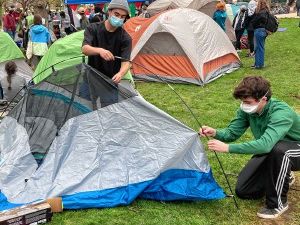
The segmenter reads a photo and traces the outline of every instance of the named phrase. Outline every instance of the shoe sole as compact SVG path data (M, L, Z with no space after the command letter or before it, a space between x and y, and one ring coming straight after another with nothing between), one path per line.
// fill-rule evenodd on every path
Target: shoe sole
M289 183L289 187L293 186L296 180L295 178Z
M279 217L281 215L288 210L289 206L288 208L288 204L283 210L282 208L282 211L275 215L268 215L257 213L257 216L264 219L275 219Z

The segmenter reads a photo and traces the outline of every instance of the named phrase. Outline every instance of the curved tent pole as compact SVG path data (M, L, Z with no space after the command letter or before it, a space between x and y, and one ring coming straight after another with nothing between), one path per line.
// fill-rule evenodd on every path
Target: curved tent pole
M140 64L124 58L123 57L115 56L115 58L120 60L127 61L141 67L145 69L156 76L156 77L164 83L168 85L171 90L177 95L190 112L196 121L199 127L203 127L202 126L200 122L195 115L191 109L183 99L178 93L168 82L157 75L151 71L151 70ZM233 197L233 199L236 207L239 211L239 207L238 205L227 176L225 172L222 164L216 152L214 150L214 153L217 159L228 186L231 193L232 194L226 196ZM68 59L61 61L50 66L32 78L28 83L33 83L33 80L42 73L49 69L50 68L55 71L54 66L63 62L73 59L81 57L83 58L83 64L85 60L85 56L81 55L78 56L72 57ZM23 89L27 88L28 85L24 85L18 92L2 113L1 118L16 97ZM205 137L209 140L208 136Z
M83 55L77 55L79 56L75 56L61 61L54 64L53 64L42 71L33 77L29 82L33 82L33 80L41 74L48 70L48 69L52 68L52 72L55 72L54 66L58 65L59 64L67 61L70 60L78 58L83 57Z
M179 98L189 111L196 121L199 127L202 127L202 125L195 115L193 111L192 110L178 93L168 82L151 71L151 70L140 64L124 58L119 56L113 56L117 59L124 61L126 61L141 67L142 68L148 71L155 76L164 83L168 85L169 87ZM233 192L227 176L225 172L222 164L216 152L217 151L213 151L221 169L224 176L227 184L230 191L230 195L226 195L229 197L232 197L234 201L234 203L237 209L239 210L239 207ZM209 138L206 134L205 136L209 141Z

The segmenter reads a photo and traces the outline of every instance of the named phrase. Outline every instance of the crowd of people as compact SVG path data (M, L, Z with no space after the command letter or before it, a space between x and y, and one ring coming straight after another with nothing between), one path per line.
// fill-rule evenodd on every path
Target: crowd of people
M3 29L20 45L26 50L29 62L33 68L34 68L47 49L45 45L37 47L32 40L32 36L36 36L37 27L33 28L34 32L29 32L32 26L44 25L47 28L43 32L49 33L50 39L46 37L47 41L43 39L43 43L51 44L58 39L79 30L85 30L91 23L102 22L109 18L108 11L104 12L104 8L99 5L90 5L87 7L79 7L76 11L76 16L71 19L67 11L49 11L48 18L42 18L42 24L34 23L34 14L29 10L22 11L20 8L15 8L13 4L7 10L3 18ZM235 16L232 25L234 29L236 38L235 47L238 53L241 51L241 39L245 33L245 29L247 33L249 51L248 56L256 58L253 65L253 69L260 69L264 67L264 52L265 40L268 35L268 31L264 28L270 11L266 0L251 0L247 6L241 5L240 9ZM216 4L216 10L213 16L213 18L218 25L226 32L226 19L228 19L225 2L221 1ZM147 0L140 8L136 10L136 15L144 17L151 17L147 11L148 4ZM35 21L39 20L36 15ZM37 49L39 53L35 53ZM39 51L41 48L44 50Z
M256 58L255 59L254 63L251 67L254 69L262 69L265 65L264 66L265 44L265 40L269 33L266 29L266 25L268 21L270 14L270 9L268 5L266 0L252 0L247 4L249 6L241 5L239 10L234 17L232 25L234 29L236 38L235 49L236 47L237 52L241 52L241 41L246 29L249 49L247 56ZM213 18L220 27L226 32L225 22L227 18L225 3L220 1L216 6L216 10L214 14Z
M104 5L88 5L87 7L79 6L77 10L74 12L74 15L69 15L70 11L66 9L62 11L56 10L57 11L49 10L48 13L48 18L42 18L42 23L48 30L50 34L51 42L52 43L58 39L65 36L77 31L81 30L85 30L89 24L99 22L105 21L108 17L108 11L104 12ZM5 12L1 19L3 26L3 30L9 34L16 42L19 46L24 48L26 50L28 45L29 37L28 38L29 31L34 24L34 11L27 9L16 8L14 3L6 8ZM147 8L150 2L146 1L137 9L136 7L135 16L150 17L147 12ZM130 18L129 15L126 19Z
M236 187L236 193L239 198L254 199L266 197L266 206L256 214L262 218L275 218L286 211L288 207L287 197L292 170L300 170L300 116L285 103L272 98L271 84L261 76L246 76L234 90L233 96L242 102L234 120L224 129L217 129L206 126L201 127L199 131L200 135L216 138L208 142L208 148L214 151L244 154L255 154L249 162L242 170L239 175ZM132 46L132 40L129 34L124 30L123 25L130 12L128 2L124 0L112 0L108 6L108 11L104 14L101 8L95 7L88 17L85 8L81 7L77 10L79 17L79 27L71 27L70 17L64 12L49 13L48 23L52 24L56 39L60 38L63 34L58 34L62 29L65 34L69 34L76 30L84 30L84 39L82 45L82 53L89 57L88 64L112 79L115 84L122 83L125 75L130 68L130 63L125 60L116 59L115 55L129 60ZM237 39L236 48L240 50L240 38L247 29L250 49L249 56L255 56L253 68L260 69L264 67L264 45L268 32L265 26L269 11L266 0L251 0L247 7L242 5L234 19L233 24ZM5 16L4 30L13 38L16 32L22 31L24 39L28 36L28 40L26 44L26 56L34 66L48 50L48 45L52 41L50 31L40 15L25 14L11 7ZM1 94L9 100L21 86L25 83L24 79L16 77L16 65L12 62L8 62L5 67L7 76L0 81L2 88ZM214 14L213 18L225 32L225 22L227 17L224 2L219 2L216 6L217 10ZM237 144L227 144L236 140L250 127L255 139L251 141ZM85 98L89 98L89 87L83 85L80 91L80 95ZM142 13L147 16L146 8L142 7ZM22 24L18 31L17 24Z

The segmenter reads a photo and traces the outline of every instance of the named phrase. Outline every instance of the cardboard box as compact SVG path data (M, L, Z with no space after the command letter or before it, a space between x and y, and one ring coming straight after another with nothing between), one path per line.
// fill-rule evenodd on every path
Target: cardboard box
M7 210L0 212L0 225L36 225L45 223L51 221L52 215L51 208L49 204L44 202L40 203L38 203L26 205L9 210Z
M51 211L54 213L62 212L63 211L63 207L62 198L60 197L53 197L55 198L50 198L45 201L51 206Z

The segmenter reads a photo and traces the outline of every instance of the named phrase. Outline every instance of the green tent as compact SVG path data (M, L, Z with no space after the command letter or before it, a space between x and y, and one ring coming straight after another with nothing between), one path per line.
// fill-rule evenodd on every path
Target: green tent
M5 64L9 61L13 61L16 63L18 70L17 69L17 74L23 77L27 80L29 80L32 78L33 72L31 68L29 66L25 61L25 57L22 52L8 34L4 32L0 32L0 78L4 77L6 73L5 70Z
M4 32L0 32L0 63L7 61L21 58L23 59L25 58L22 52L15 43L12 39L8 34Z
M136 15L136 7L134 3L130 3L129 5L130 11L130 17L135 17Z
M58 40L52 44L48 51L43 57L39 63L34 73L34 81L36 84L40 82L49 76L53 71L53 69L57 71L58 70L75 65L80 64L83 60L84 55L82 54L81 49L84 36L84 31L79 31ZM124 77L123 79L132 80L132 77L129 71ZM87 63L87 56L86 61Z

